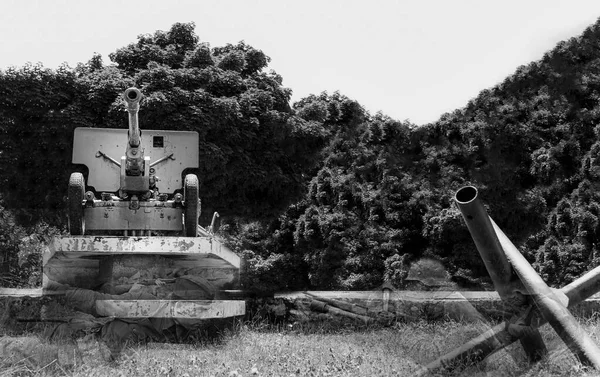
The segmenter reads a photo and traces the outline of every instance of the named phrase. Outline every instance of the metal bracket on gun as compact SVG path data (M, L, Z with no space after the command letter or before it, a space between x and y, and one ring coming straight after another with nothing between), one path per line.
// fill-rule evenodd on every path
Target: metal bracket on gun
M121 164L117 161L104 153L102 151L98 151L96 154L97 159L98 158L102 157L108 160L119 167L121 167Z
M174 160L176 159L172 156L175 155L172 153L159 159L155 161L150 164L150 167L152 167L168 159Z

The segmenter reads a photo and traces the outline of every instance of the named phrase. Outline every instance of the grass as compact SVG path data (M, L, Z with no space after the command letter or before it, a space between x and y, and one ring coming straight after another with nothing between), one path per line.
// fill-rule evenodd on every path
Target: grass
M118 362L107 361L107 350L91 336L77 340L77 346L62 345L60 361L39 360L37 365L30 360L23 359L18 362L4 362L4 367L0 368L0 376L74 376L83 377L106 376L228 376L410 376L422 365L459 346L488 328L487 324L467 324L452 322L429 323L425 322L397 323L393 327L379 328L334 327L327 326L275 327L257 323L241 325L234 329L225 331L219 338L194 344L169 344L155 343L127 346ZM540 329L550 353L547 358L533 365L528 364L518 343L475 365L464 365L452 375L481 376L587 376L597 375L583 368L548 325ZM584 327L598 345L600 334L597 319L583 322Z

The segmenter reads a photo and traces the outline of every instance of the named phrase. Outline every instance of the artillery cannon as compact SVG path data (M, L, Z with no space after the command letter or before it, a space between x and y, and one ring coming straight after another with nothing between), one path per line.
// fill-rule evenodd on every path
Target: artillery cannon
M183 174L186 170L198 167L198 133L190 131L147 130L143 138L139 126L138 113L141 93L136 87L125 90L124 97L129 115L129 130L93 128L76 128L74 138L73 163L87 167L89 171L86 183L83 173L77 172L71 174L68 191L69 229L71 235L97 234L148 235L161 232L180 233L187 237L196 237L198 233L198 219L200 212L198 177L193 174ZM124 146L125 150L119 162L115 157Z
M138 115L142 94L137 88L128 88L123 96L129 116L129 129L91 128L75 128L72 162L81 170L71 174L68 186L68 225L70 235L54 237L43 254L43 293L71 292L71 307L85 307L93 316L134 319L159 319L158 323L182 320L188 324L209 319L231 318L245 314L244 300L228 300L228 289L234 288L238 281L241 259L218 240L211 231L198 226L200 207L198 177L189 170L199 167L198 133L193 131L140 130ZM150 293L141 296L131 293L141 287Z

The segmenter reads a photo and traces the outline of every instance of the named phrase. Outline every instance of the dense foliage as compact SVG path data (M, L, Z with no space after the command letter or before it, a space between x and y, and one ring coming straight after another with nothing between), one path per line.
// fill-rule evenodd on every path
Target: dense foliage
M105 66L99 55L73 69L50 70L30 65L0 72L0 181L4 204L22 226L35 226L39 212L49 224L64 229L63 196L70 168L71 137L74 127L125 127L126 119L120 94L128 86L137 85L146 96L140 114L142 127L199 131L200 137L200 169L205 225L214 209L222 214L221 236L246 259L245 287L260 290L301 289L372 289L387 280L398 286L404 285L410 263L423 255L441 260L455 281L465 287L480 287L488 276L459 213L453 205L453 193L463 185L475 184L490 214L550 284L563 285L600 262L600 157L600 24L591 25L580 37L562 42L540 60L520 68L499 85L483 91L463 108L423 127L366 112L359 103L339 93L311 95L289 106L291 90L282 86L282 78L274 72L265 72L270 59L262 52L244 43L213 48L198 39L193 24L175 24L169 31L140 36L137 41L109 55L114 64ZM6 237L0 239L14 253L21 239Z
M422 256L433 257L443 262L455 281L465 287L481 287L487 281L487 274L459 213L453 204L453 194L459 187L469 184L476 186L491 215L550 284L563 285L600 263L600 207L599 185L600 117L600 24L594 24L577 38L562 42L540 60L519 68L501 84L483 91L463 108L443 116L435 123L420 127L392 120L381 114L369 115L356 106L354 112L340 123L340 109L350 108L348 100L339 94L311 96L294 105L297 114L305 119L321 121L332 135L319 170L310 181L304 199L291 207L275 222L257 229L257 224L243 232L247 239L241 243L254 252L252 261L261 268L274 267L286 257L302 269L302 279L281 281L266 273L255 284L285 288L309 287L347 289L371 289L388 280L399 286L404 284L410 262Z

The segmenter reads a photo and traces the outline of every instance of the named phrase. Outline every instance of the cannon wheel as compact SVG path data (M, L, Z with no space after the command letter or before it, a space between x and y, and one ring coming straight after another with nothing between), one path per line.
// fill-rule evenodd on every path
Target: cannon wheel
M83 175L80 173L72 173L70 177L68 189L68 224L70 235L84 235L84 228L83 205L85 187Z
M193 174L189 174L185 176L184 185L184 198L185 204L184 217L185 237L196 237L198 233L198 219L200 215L199 194L199 185L197 176Z

